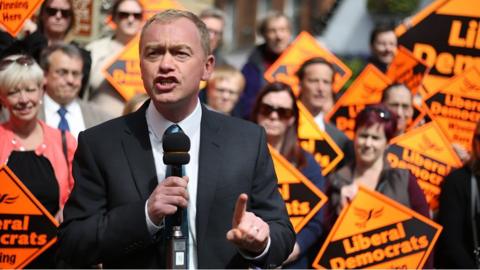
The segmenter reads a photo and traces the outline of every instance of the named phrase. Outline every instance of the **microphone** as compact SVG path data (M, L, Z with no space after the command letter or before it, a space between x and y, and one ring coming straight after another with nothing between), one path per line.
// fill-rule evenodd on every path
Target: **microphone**
M190 156L188 152L190 149L190 139L185 133L181 132L165 134L162 139L162 145L164 152L163 159L164 165L170 166L171 172L171 176L175 176L180 177L184 176L183 174L182 165L188 164L190 160ZM180 226L182 221L182 209L178 208L177 212L174 214L173 223L174 226Z
M181 228L183 213L183 208L178 207L176 212L171 218L172 231L167 233L167 255L166 257L167 269L188 269L188 257L187 250L188 240L187 235L183 235ZM177 132L175 133L170 133L164 134L162 141L162 146L164 151L163 160L164 164L171 168L171 176L183 177L182 165L188 164L190 160L190 156L188 152L190 149L190 141L187 135L182 132Z

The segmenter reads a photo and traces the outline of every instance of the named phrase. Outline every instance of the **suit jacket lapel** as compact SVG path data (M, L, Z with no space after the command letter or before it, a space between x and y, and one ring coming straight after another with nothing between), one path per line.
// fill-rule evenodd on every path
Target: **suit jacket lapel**
M218 164L220 164L221 158L221 149L220 147L222 138L219 133L220 131L220 124L212 118L215 115L203 106L202 107L201 134L200 138L198 184L197 187L197 198L196 229L197 243L203 243L208 225L210 210L215 195L216 185L219 180L219 171Z
M126 126L125 133L124 131L122 142L126 157L130 166L130 172L131 172L136 184L138 192L141 194L142 198L148 198L155 187L158 183L153 156L145 114L149 103L147 101L138 111L125 118Z

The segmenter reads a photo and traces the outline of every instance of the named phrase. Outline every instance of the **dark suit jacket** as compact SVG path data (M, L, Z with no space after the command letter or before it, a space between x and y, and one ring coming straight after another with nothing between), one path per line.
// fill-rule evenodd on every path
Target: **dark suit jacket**
M146 227L145 203L158 182L156 176L151 144L149 138L145 114L149 101L136 113L110 121L81 133L73 167L73 171L76 182L71 196L64 209L65 220L60 229L59 238L59 257L76 266L84 267L96 263L102 263L105 268L165 268L165 247L151 237ZM226 233L230 229L235 203L241 192L249 194L248 208L270 225L271 246L267 255L261 263L260 267L276 267L289 255L295 240L294 233L278 190L275 174L266 144L265 134L261 128L248 122L209 111L203 107L199 161L196 225L198 268L245 268L250 263L241 256L235 246L226 240Z

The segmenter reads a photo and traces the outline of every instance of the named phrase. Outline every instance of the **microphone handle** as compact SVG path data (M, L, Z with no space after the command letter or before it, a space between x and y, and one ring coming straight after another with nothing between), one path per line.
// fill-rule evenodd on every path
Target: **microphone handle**
M183 209L179 207L178 206L177 210L173 216L173 226L181 226L183 217ZM182 165L170 165L171 167L171 175L174 176L181 177L183 176Z

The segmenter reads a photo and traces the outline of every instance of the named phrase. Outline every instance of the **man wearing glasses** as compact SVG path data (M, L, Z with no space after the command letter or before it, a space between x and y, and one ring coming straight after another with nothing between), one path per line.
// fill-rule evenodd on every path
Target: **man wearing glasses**
M110 116L96 107L82 101L77 97L81 87L83 62L81 51L76 46L68 44L63 44L59 43L46 48L42 53L40 63L45 73L45 88L46 94L43 101L43 110L40 111L39 118L43 120L49 125L53 127L57 127L62 130L69 130L76 138L79 132L110 119Z

